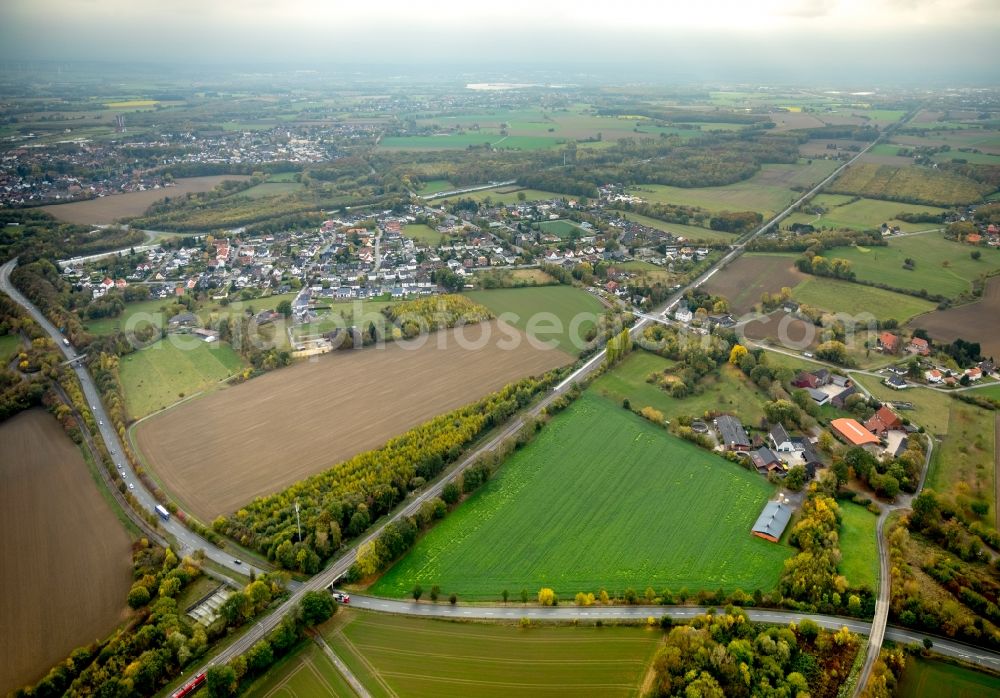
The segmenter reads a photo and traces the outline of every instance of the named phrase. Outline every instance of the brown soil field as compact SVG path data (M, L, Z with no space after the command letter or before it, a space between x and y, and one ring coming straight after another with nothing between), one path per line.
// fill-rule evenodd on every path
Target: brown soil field
M81 454L53 417L43 410L30 410L0 424L0 476L4 480L0 492L0 605L0 693L4 693L41 678L51 666L65 658L73 649L107 636L125 616L125 599L132 581L129 536L97 490Z
M742 329L743 336L757 341L767 339L772 344L790 351L807 351L815 348L819 343L821 329L810 323L789 315L783 311L778 311L766 317L747 323Z
M232 512L255 497L270 494L356 454L382 445L389 439L433 417L476 400L514 380L542 373L571 361L563 351L534 349L513 327L504 326L504 331L521 339L516 349L506 349L496 321L465 329L469 344L488 330L491 338L482 349L466 349L458 345L457 330L430 335L422 348L409 350L397 344L325 355L177 406L139 423L133 434L146 463L181 505L205 521Z
M936 310L914 318L909 322L909 327L925 329L933 339L947 343L959 338L981 343L981 353L985 356L1000 359L1000 324L997 320L1000 316L1000 277L994 277L988 281L982 298L976 302L945 310Z
M704 285L705 290L714 295L721 295L727 298L730 304L731 311L739 315L751 311L764 292L777 293L784 287L793 288L807 277L796 269L793 264L793 259L788 256L745 254L735 262L713 276Z
M123 218L139 216L151 205L168 197L174 197L186 194L209 191L225 180L242 180L248 177L241 175L223 175L176 179L175 186L138 192L132 192L64 204L44 206L43 210L63 221L84 225L109 224Z
M783 131L801 129L816 128L824 126L824 121L811 113L797 112L772 112L769 116L775 124L775 131Z

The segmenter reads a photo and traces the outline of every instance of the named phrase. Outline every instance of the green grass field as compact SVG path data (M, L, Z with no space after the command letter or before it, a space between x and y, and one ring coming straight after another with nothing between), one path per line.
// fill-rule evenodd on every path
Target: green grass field
M222 379L242 369L244 363L229 345L217 342L207 343L191 335L169 337L141 350L122 357L120 361L120 375L128 413L133 419L138 419L195 393L213 387Z
M437 180L431 180L424 182L422 188L416 192L420 195L425 195L432 194L444 191L448 191L456 187L448 180L439 179Z
M504 136L497 132L484 131L456 134L440 134L421 136L392 136L384 138L379 142L379 148L385 150L427 150L431 151L465 149L471 146L481 146L489 144L498 149L534 150L558 146L564 139L547 136Z
M313 641L305 640L297 650L277 663L262 677L251 684L242 694L254 698L269 698L276 696L283 698L307 698L313 696L334 696L338 698L355 698L356 694L319 647Z
M923 698L933 696L947 696L951 698L983 698L1000 696L1000 678L995 676L945 662L928 660L917 657L908 657L903 675L893 695L903 698Z
M905 232L926 230L943 226L942 224L910 223L899 220L895 217L902 213L941 213L944 209L933 207L863 198L855 202L847 203L853 198L846 195L835 195L819 194L811 203L828 209L818 220L815 214L805 213L794 213L782 223L784 228L794 223L806 223L820 229L874 230L879 228L882 223L898 226Z
M248 197L252 199L256 199L293 193L303 189L304 185L298 182L290 181L273 181L269 180L233 195L235 197Z
M552 234L564 239L570 238L574 233L578 236L586 236L591 234L572 221L566 220L551 220L538 223L539 230L544 233Z
M20 335L14 334L8 334L4 335L0 335L0 362L5 363L12 358L14 354L18 351L21 344L21 339Z
M724 242L732 242L736 240L737 236L733 234L709 229L697 226L665 222L657 219L630 212L621 212L624 218L657 230L671 233L693 241Z
M495 315L543 342L555 341L558 349L575 356L584 347L586 334L594 325L595 319L604 313L605 307L593 294L573 287L560 285L531 288L502 289L467 292L469 298L489 308Z
M761 404L767 398L734 367L727 365L722 366L717 374L709 374L696 386L699 392L682 399L672 398L667 391L645 381L652 372L662 372L674 365L671 361L644 351L635 351L611 371L598 378L591 386L591 391L618 405L627 397L635 409L650 406L660 410L668 420L682 415L701 416L707 411L716 410L739 415L745 424L757 424L764 415Z
M876 527L877 517L860 505L841 500L842 523L840 533L840 546L842 558L839 570L847 579L851 586L866 586L875 591L877 585L878 569Z
M944 435L948 433L949 419L949 411L954 400L947 394L919 387L896 391L882 384L880 379L869 375L853 374L854 379L865 387L877 398L884 401L903 401L913 403L914 409L900 413L919 425L924 426L929 433Z
M916 290L926 289L930 293L953 297L971 289L972 282L978 275L1000 269L1000 251L993 249L981 249L982 255L981 260L973 260L970 255L971 246L947 240L939 232L890 239L888 247L841 247L828 250L824 256L848 259L858 279L876 281L893 287ZM903 269L903 262L908 257L916 262L913 270Z
M916 315L936 309L936 304L919 298L859 284L822 277L808 277L793 288L793 298L799 302L835 313L846 313L852 315L870 313L879 320L894 319L901 325Z
M137 329L145 324L150 323L162 328L174 313L162 310L174 304L172 298L134 302L126 304L125 309L119 317L111 318L89 319L84 321L85 328L93 334L101 336L108 335L119 329Z
M637 696L646 671L662 635L662 630L632 627L579 627L544 625L522 628L512 625L465 623L378 614L345 608L319 629L327 642L375 698L398 696L408 698L529 696L550 697L572 695ZM272 694L256 692L250 694L262 698ZM300 691L296 698L306 698Z
M994 385L983 387L982 389L978 389L969 393L971 395L991 398L995 400L1000 400L1000 385L994 384Z
M602 586L620 594L626 587L664 589L772 589L792 548L753 537L749 530L774 490L763 478L680 439L589 392L553 420L528 447L511 456L492 480L436 527L370 589L374 594L403 597L418 583L427 589L436 584L463 599L498 599L503 588L515 593L550 586L566 600L579 591L596 591Z
M426 224L411 224L403 226L402 231L403 235L412 239L417 242L428 246L435 247L439 245L443 239L448 238Z
M532 189L520 189L511 191L506 188L499 190L493 189L470 192L439 200L435 200L436 205L439 201L444 204L462 199L468 199L479 202L489 199L495 204L502 204L506 205L520 203L519 194L524 193L526 202L566 198L571 199L579 198L558 193Z
M811 165L801 164L796 165L774 164L764 165L758 173L748 180L718 187L683 188L661 185L645 185L631 188L630 192L650 202L697 206L714 212L726 210L731 211L747 210L759 212L768 218L784 208L802 194L791 190L791 186L807 186L820 180L835 169L835 163L815 159Z

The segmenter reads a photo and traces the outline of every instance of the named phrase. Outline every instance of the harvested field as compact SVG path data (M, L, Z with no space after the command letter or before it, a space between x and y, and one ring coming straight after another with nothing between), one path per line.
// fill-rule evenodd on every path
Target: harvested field
M890 165L867 163L860 163L847 168L829 187L829 192L856 195L870 198L907 201L932 205L947 206L978 202L991 191L990 187L955 173L913 165L906 167L894 167Z
M172 187L136 192L132 192L72 203L45 206L41 208L60 220L83 225L88 225L112 223L119 219L138 216L145 212L149 206L168 197L176 197L189 193L210 191L225 180L242 180L248 177L241 175L220 175L177 179Z
M793 351L808 351L814 349L820 342L821 329L810 323L788 314L783 311L779 311L748 323L742 327L743 335L752 340L767 340L776 346Z
M78 646L88 644L110 633L123 618L126 596L131 583L130 539L106 502L102 499L79 451L52 416L41 410L30 410L0 424L0 476L5 484L0 490L0 578L0 618L4 627L0 637L0 691L5 695L17 687L35 681Z
M759 303L763 293L779 293L782 287L793 288L808 277L793 266L794 258L786 255L756 254L749 253L743 255L735 262L713 276L704 286L705 290L711 294L724 296L728 299L732 311L738 314L743 314L752 310L755 304Z
M530 346L522 334L510 326L494 322L466 328L463 342L457 330L430 335L421 348L407 349L401 343L322 356L186 403L138 424L133 435L148 466L182 506L206 521L232 512L255 497L269 494L360 452L383 445L385 441L437 415L465 405L514 380L566 364L571 360L563 351L541 351ZM464 349L459 342L469 346L488 333L490 338L481 349ZM511 337L518 337L517 348L504 350Z
M950 342L960 337L969 341L980 342L983 356L1000 357L1000 323L983 320L1000 317L1000 277L993 277L987 284L982 299L973 303L941 311L936 311L916 317L910 322L910 326L924 328L935 340Z

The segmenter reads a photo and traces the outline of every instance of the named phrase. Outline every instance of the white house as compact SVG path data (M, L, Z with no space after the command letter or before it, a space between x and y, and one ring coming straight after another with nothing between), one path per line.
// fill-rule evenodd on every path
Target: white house
M690 323L693 319L693 313L686 304L683 304L678 306L674 313L674 316L677 321L685 323Z

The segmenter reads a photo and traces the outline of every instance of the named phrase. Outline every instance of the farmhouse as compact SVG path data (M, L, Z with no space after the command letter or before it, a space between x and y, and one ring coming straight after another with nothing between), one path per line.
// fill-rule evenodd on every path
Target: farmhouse
M720 433L723 446L726 450L745 452L750 450L750 442L746 432L739 420L733 416L727 415L721 415L716 420L716 425Z
M874 446L878 446L879 442L875 436L854 419L848 418L840 418L831 420L830 424L835 433L850 445L863 447Z
M900 342L900 337L890 332L883 332L878 338L877 343L879 350L888 354L895 354L899 350Z
M888 407L883 405L874 415L865 422L864 427L875 435L880 437L884 435L889 431L903 429L903 421Z
M769 501L765 506L752 529L752 534L776 544L780 539L791 517L791 508L782 502Z

